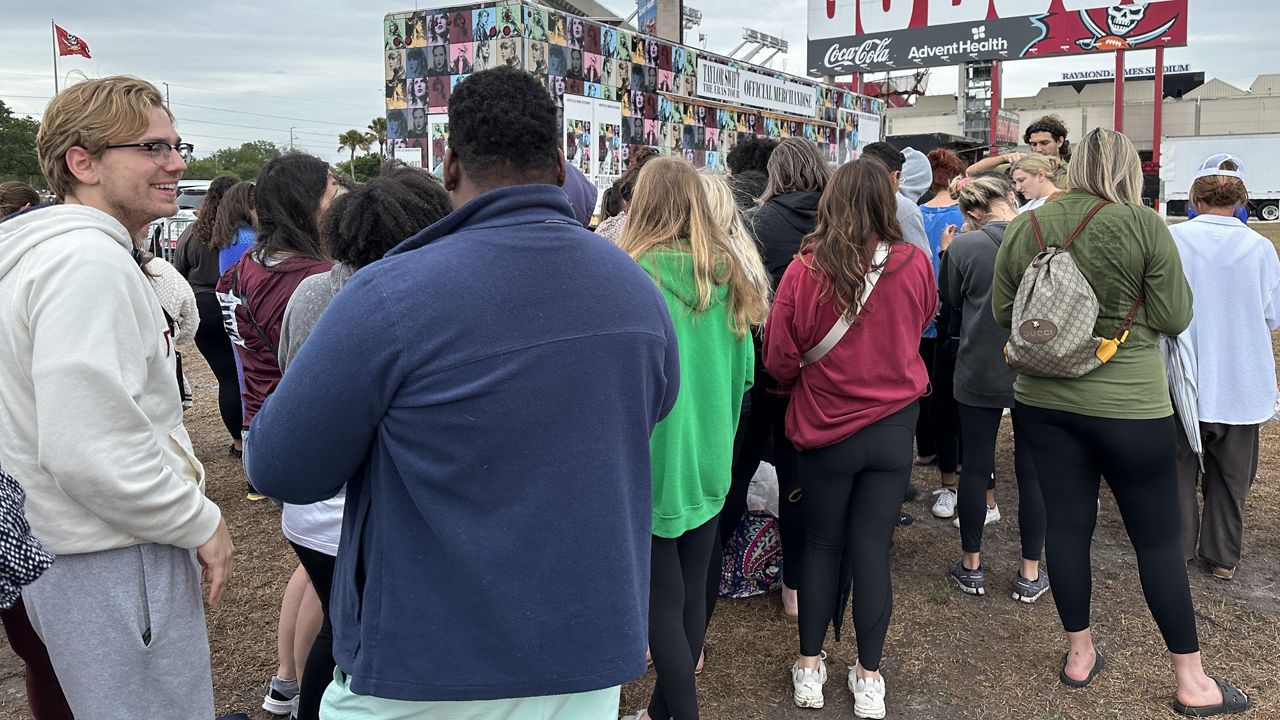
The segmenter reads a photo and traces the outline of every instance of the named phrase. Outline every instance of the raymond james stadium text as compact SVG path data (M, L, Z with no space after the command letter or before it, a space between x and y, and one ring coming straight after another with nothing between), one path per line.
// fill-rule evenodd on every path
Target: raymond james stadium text
M935 57L947 57L955 55L1000 52L1008 49L1008 43L1006 39L998 37L994 37L979 41L967 40L954 42L947 45L912 47L907 58L913 60Z

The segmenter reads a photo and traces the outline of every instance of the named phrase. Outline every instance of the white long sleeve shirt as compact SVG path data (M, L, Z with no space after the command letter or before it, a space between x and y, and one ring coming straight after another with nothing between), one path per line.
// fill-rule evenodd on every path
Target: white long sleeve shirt
M1201 214L1190 221L1170 226L1192 292L1194 316L1189 327L1180 337L1180 344L1193 350L1197 367L1198 407L1201 422L1241 425L1261 424L1274 414L1277 390L1271 331L1280 327L1280 260L1271 242L1234 218Z

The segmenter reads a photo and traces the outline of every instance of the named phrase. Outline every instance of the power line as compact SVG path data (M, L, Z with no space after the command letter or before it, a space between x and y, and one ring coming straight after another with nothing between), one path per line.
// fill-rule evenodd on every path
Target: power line
M169 104L174 106L189 107L213 111L223 112L269 118L274 119L280 119L304 122L338 126L346 124L339 122L327 122L314 117L310 118L303 118L257 113L246 111L233 110L189 103L173 102ZM352 123L357 125L360 123Z

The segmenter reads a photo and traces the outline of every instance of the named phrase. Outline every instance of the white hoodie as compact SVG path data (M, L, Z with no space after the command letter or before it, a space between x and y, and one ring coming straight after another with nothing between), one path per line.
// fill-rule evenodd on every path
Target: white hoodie
M0 464L27 492L26 512L34 534L54 554L78 554L153 542L195 549L210 540L221 518L219 508L203 494L204 474L183 424L172 344L158 300L131 256L132 242L125 228L108 214L83 205L62 205L30 211L0 224Z

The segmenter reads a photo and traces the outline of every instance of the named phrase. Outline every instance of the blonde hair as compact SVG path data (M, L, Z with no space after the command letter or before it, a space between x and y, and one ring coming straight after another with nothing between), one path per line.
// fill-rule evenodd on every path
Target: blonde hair
M729 247L763 304L767 307L771 290L770 277L765 268L754 238L748 230L727 183L722 177L704 173L699 176L707 197L711 221L716 225L725 229Z
M774 197L793 192L823 192L833 172L815 143L801 138L788 138L781 141L770 155L767 165L767 183L757 203L762 205Z
M993 175L982 175L974 178L957 178L951 182L951 194L957 201L962 212L973 229L979 229L991 222L995 207L1003 202L1014 213L1018 207L1009 199L1013 189L1006 179Z
M1068 185L1070 189L1083 191L1100 198L1119 204L1140 204L1143 179L1138 153L1130 140L1122 134L1109 129L1097 128L1087 133L1075 148L1073 161L1068 166Z
M172 122L173 117L155 86L139 78L128 76L112 76L78 83L60 92L45 109L36 141L38 160L50 189L60 200L70 193L78 182L66 164L66 154L73 147L82 147L94 158L100 157L108 145L129 141L143 134L150 125L150 113L155 108L161 108Z
M1061 166L1060 161L1055 158L1037 153L1027 153L1010 167L1010 174L1017 169L1032 175L1042 174L1049 178L1053 178Z
M711 305L713 285L729 285L729 326L738 338L744 337L751 326L760 324L765 320L766 306L732 248L727 232L713 221L706 194L695 170L682 159L675 157L658 157L647 163L639 173L625 228L619 240L619 246L636 260L656 249L676 250L690 255L698 296L696 311L706 311Z

